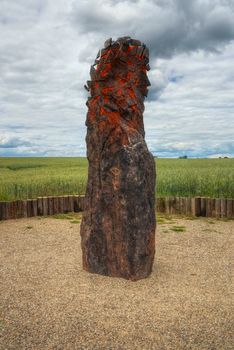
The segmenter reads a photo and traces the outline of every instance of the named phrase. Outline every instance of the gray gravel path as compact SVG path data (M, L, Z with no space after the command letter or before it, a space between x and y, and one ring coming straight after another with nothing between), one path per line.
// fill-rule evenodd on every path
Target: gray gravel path
M188 220L175 218L169 219L161 218L157 228L156 257L152 275L147 279L136 282L90 274L82 270L78 219L60 220L52 218L12 220L0 223L0 264L1 282L0 291L1 295L0 308L1 313L0 330L2 336L0 349L36 349L82 349L86 350L115 349L179 349L210 350L233 349L232 331L233 327L231 290L231 260L233 252L233 240L234 222L204 219Z

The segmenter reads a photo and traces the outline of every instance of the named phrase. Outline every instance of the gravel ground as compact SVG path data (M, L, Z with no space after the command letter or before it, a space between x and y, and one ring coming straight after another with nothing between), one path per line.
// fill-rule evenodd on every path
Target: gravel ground
M82 270L79 228L79 218L68 218L68 220L60 220L53 218L39 218L12 220L0 223L0 232L1 254L0 259L1 279L0 326L1 336L0 349L36 349L82 349L86 350L113 349L153 349L157 350L166 349L212 349L233 349L234 340L232 334L233 327L231 289L231 257L233 250L233 240L234 222L203 219L190 220L183 218L159 218L156 238L156 257L153 272L149 278L136 282L90 274Z

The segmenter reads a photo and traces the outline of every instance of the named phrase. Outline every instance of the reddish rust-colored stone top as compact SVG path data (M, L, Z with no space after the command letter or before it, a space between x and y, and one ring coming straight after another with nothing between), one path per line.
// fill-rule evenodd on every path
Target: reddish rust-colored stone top
M148 90L147 88L150 84L146 74L149 69L149 52L146 46L137 40L121 38L113 43L110 39L106 41L106 47L99 52L96 60L90 71L91 81L87 81L87 89L92 94L87 103L89 109L86 123L88 127L98 123L98 128L101 133L114 128L113 139L114 141L119 134L121 134L120 142L124 145L130 144L127 135L132 133L136 129L144 135L144 130L142 118L142 114L144 110L144 106L143 102ZM125 128L126 133L122 133L119 129L121 126Z

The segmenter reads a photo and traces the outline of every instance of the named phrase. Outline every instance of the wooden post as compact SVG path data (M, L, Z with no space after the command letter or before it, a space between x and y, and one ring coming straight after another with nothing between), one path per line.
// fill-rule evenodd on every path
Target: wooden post
M84 210L82 208L82 198L79 194L78 199L79 211L80 211Z
M191 215L192 214L191 207L191 198L190 197L186 197L186 215Z
M173 214L177 214L178 204L177 202L178 198L179 197L173 196L173 198L172 203L173 203L172 207L173 209L172 210Z
M32 217L33 215L32 200L31 199L27 199L27 217Z
M38 215L37 210L38 208L37 199L33 199L32 202L32 212L33 216L37 216Z
M11 219L11 202L7 201L5 205L5 220Z
M164 213L165 215L166 211L166 199L165 197L161 197L160 199L160 203L161 213ZM80 204L80 209L83 210L82 204L81 206ZM83 200L85 199L84 197Z
M215 209L216 199L215 198L211 198L211 215L212 217L216 217L216 207Z
M163 213L165 213L166 214L169 209L168 208L169 204L168 201L168 197L162 197L161 202L162 200L161 204L162 202L162 207Z
M175 203L174 212L175 214L179 214L180 212L180 197L176 196L175 199Z
M160 212L160 206L161 202L160 204L160 198L156 198L156 202L155 200L156 206L156 212Z
M201 209L200 216L205 217L206 215L206 198L205 197L201 197Z
M69 203L68 196L64 196L63 198L64 212L64 213L68 213L69 211Z
M86 197L83 195L79 196L80 197L79 201L80 199L80 211L83 211L84 210Z
M156 200L158 201L157 206L158 204L158 211L162 213L165 213L166 211L166 198L164 197L160 197ZM81 200L82 200L80 196L79 197L79 201L80 205L79 203L80 210L82 210L82 205Z
M166 213L166 212L167 208L166 210L167 202L166 204L167 200L166 202L166 197L162 197L161 200L161 207L162 213Z
M4 209L5 213L4 214L5 220L8 220L9 218L9 203L7 200L5 203L5 208Z
M68 197L69 207L69 212L74 212L74 202L73 195L69 195Z
M0 220L6 220L6 202L2 201L0 203L0 211L1 209L0 216Z
M64 203L63 196L59 196L58 199L58 212L60 213L64 213Z
M43 214L43 199L42 197L38 197L37 199L37 203L38 207L37 205L37 210L38 216L42 216Z
M157 196L155 204L156 212L159 212L160 202L158 197ZM74 207L75 205L75 197L74 199Z
M15 213L16 219L22 217L20 215L21 209L20 204L21 206L21 201L20 200L16 200L15 203Z
M84 196L79 196L77 195L72 197L74 197L74 210L75 212L79 212L83 210L84 208Z
M183 197L179 197L179 214L184 214L184 207L183 209L184 204Z
M17 219L17 201L13 201L13 219Z
M167 214L171 214L172 212L172 201L171 197L167 197L166 204L166 206Z
M215 208L216 218L220 218L221 214L221 199L215 199Z
M201 215L201 198L199 197L196 197L192 198L192 204L191 202L192 208L192 215L198 217Z
M11 219L11 208L10 203L11 202L7 201L5 203L5 220Z
M18 215L18 200L15 200L14 203L14 217L16 220L19 216Z
M233 212L233 207L234 201L231 199L227 199L227 218L231 218L234 217Z
M74 212L79 212L80 210L79 203L79 199L78 195L73 195L74 208Z
M179 211L178 214L183 214L183 197L179 197L178 200L179 198L179 203L178 207Z
M15 202L16 201L11 201L13 202L6 202L6 220L11 219L15 219L16 217Z
M23 218L27 218L27 200L22 200L22 206Z
M12 202L10 201L6 201L6 220L8 220L12 218Z
M170 210L170 214L176 214L176 197L174 196L170 197L169 198L169 204Z
M59 210L59 197L55 197L53 198L54 202L54 214L56 214L60 213Z
M48 197L42 197L43 207L43 216L47 216L49 214L48 201Z
M165 197L164 199L165 213L166 214L170 214L170 208L169 197Z
M181 212L183 215L187 215L187 198L185 197L181 197Z
M54 200L52 196L49 196L48 199L48 215L53 215L54 213Z
M23 216L23 209L22 200L17 200L16 203L16 217L18 218L22 218Z
M206 217L211 217L212 215L212 202L210 198L206 198Z
M226 208L227 210L227 206L226 203L227 205L226 199L221 199L221 217L224 218L227 216L227 212Z
M3 203L2 205L3 201L0 201L0 221L3 220L3 209L2 211Z
M164 199L165 207L165 214L169 214L170 213L169 202L169 197L165 197Z
M162 198L158 197L156 199L156 210L157 212L161 212L161 199Z
M12 201L11 204L12 202L12 219L16 219L17 206L16 201Z

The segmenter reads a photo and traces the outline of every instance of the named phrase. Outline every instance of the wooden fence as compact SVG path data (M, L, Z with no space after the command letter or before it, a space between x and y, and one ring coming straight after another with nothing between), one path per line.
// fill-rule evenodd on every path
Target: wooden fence
M234 218L234 199L221 199L202 197L196 197L192 198L188 197L164 197L162 198L157 198L157 211L162 213L171 214L180 214L184 215L200 217L231 218Z
M39 197L36 199L9 201L0 201L0 220L4 220L37 216L47 216L61 213L76 212L82 211L84 207L84 196L72 195L67 196L45 197ZM196 197L192 198L186 197L159 197L156 202L156 208L157 212L169 214L177 214L200 217L234 218L234 199L217 199L202 197Z
M36 199L21 200L11 201L6 202L0 201L0 220L6 220L10 219L23 218L37 216L45 216L57 214L62 213L74 212L78 212L83 210L84 196L70 195L66 196L46 197L39 197Z

